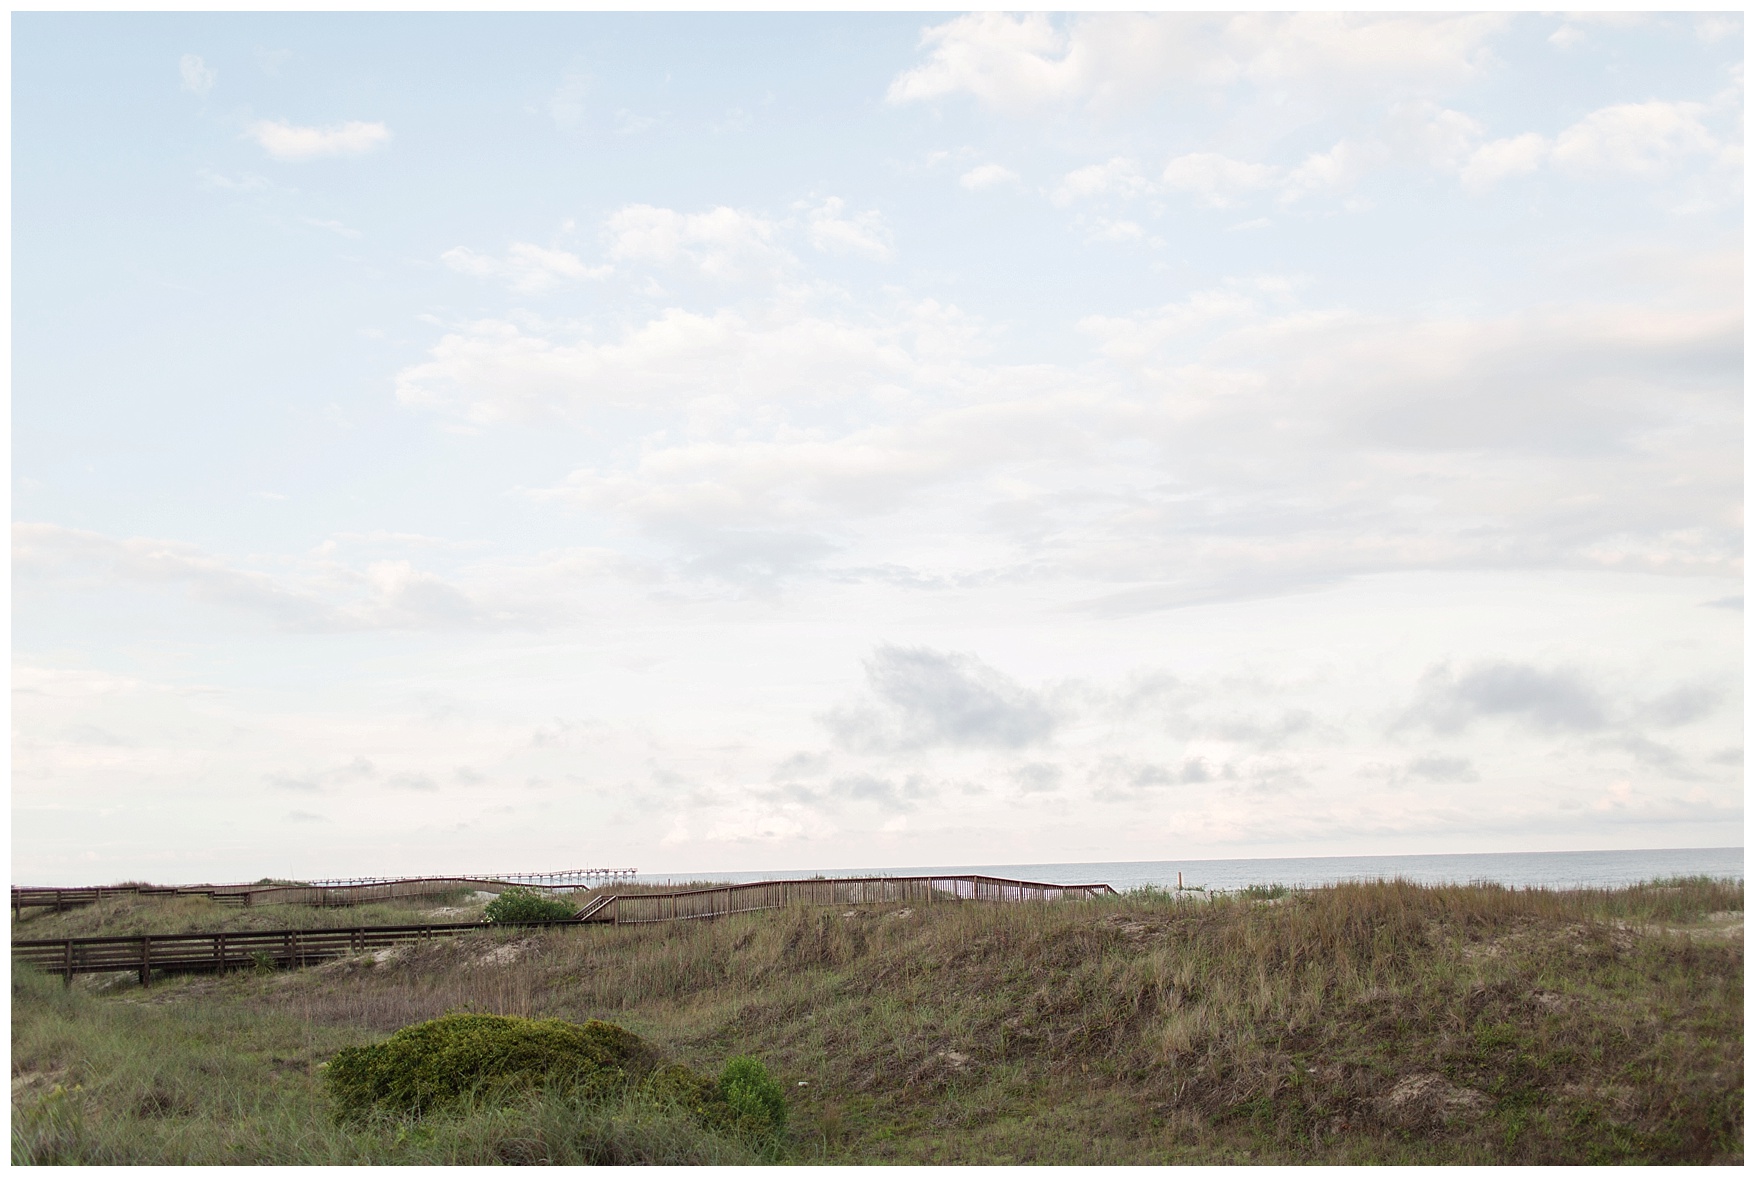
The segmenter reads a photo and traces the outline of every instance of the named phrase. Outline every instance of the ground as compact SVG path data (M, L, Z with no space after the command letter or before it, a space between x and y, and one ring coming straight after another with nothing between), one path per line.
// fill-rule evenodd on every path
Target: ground
M143 990L129 975L83 978L69 991L57 979L15 972L13 1018L15 1161L208 1162L655 1160L965 1163L1050 1162L1739 1162L1742 1154L1742 885L1683 880L1613 892L1538 892L1384 884L1212 897L1149 893L1074 903L803 909L669 925L488 932L292 971L170 978ZM786 1084L791 1110L785 1141L759 1156L743 1141L686 1131L644 1105L584 1106L551 1097L417 1121L340 1124L324 1096L320 1067L336 1050L454 1010L616 1021L709 1075L734 1055L755 1054ZM39 916L14 935L55 935Z

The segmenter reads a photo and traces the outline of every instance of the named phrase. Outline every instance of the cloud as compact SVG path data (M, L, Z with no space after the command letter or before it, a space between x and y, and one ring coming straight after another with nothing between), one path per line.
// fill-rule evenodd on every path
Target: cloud
M355 121L324 128L295 126L287 122L262 120L251 124L245 133L260 144L269 155L280 160L299 161L336 156L355 156L367 154L388 143L392 134L383 123Z
M1025 794L1058 791L1067 773L1062 767L1054 763L1037 762L1018 766L1011 771L1012 779L1017 782L1020 792Z
M179 69L182 89L205 97L211 90L217 79L217 72L205 64L200 56L193 54L184 54L179 61Z
M348 763L322 770L312 770L301 773L272 773L265 778L270 787L289 791L315 793L330 792L338 788L347 789L375 776L377 771L371 760L357 756Z
M891 235L880 214L873 210L849 216L844 215L845 201L831 196L821 206L808 210L806 234L812 246L822 252L840 255L852 254L876 261L889 261L893 256Z
M1608 703L1599 691L1570 669L1547 669L1506 661L1477 664L1458 675L1447 666L1431 668L1421 680L1417 700L1402 722L1418 723L1442 733L1458 733L1480 719L1503 718L1519 720L1539 730L1557 732L1597 732L1610 726Z
M1282 201L1291 202L1314 194L1347 192L1367 174L1388 161L1390 153L1387 147L1374 140L1359 141L1343 140L1325 152L1313 153L1288 173L1281 197Z
M1265 15L1115 14L1077 16L1058 21L1041 14L976 13L927 28L920 39L928 59L894 79L886 97L893 103L936 100L964 93L990 109L1018 116L1057 106L1111 110L1177 91L1213 91L1245 82L1314 94L1334 94L1393 85L1421 89L1456 85L1477 75L1491 59L1486 45L1508 22L1502 15L1418 16L1307 13Z
M988 163L976 167L962 174L959 179L959 184L967 190L977 191L989 188L1005 183L1016 183L1020 177L1014 171L996 163Z
M1173 158L1165 167L1162 178L1165 189L1193 194L1210 207L1227 207L1235 203L1240 195L1274 186L1279 179L1280 169L1266 165L1245 163L1215 153L1194 153Z
M72 583L181 584L196 598L264 616L284 630L323 632L376 629L413 630L492 629L535 624L535 617L512 610L494 610L443 578L403 560L375 560L360 569L322 558L310 564L299 577L278 576L237 566L188 544L148 538L121 539L51 524L17 523L13 529L14 568L26 576Z
M1500 318L1381 316L1301 305L1294 284L1269 278L1228 285L1130 315L1087 317L1077 325L1092 343L1092 363L1024 366L988 362L986 328L951 308L925 303L833 318L797 297L704 313L674 309L601 338L589 327L488 320L450 330L427 358L398 375L402 403L482 425L504 420L587 421L603 409L691 414L688 433L654 433L529 495L630 524L672 545L703 575L773 576L884 568L920 584L1027 560L1039 571L1094 578L1091 609L1126 612L1276 592L1396 568L1579 567L1702 573L1734 566L1740 526L1708 505L1741 477L1729 427L1739 410L1741 322L1695 274L1686 289L1709 310L1664 310L1653 304L1533 308ZM918 530L887 531L880 521L903 510L928 511L945 533L985 537L928 562ZM1675 482L1672 463L1685 451L1692 479Z
M1718 141L1700 120L1706 108L1700 103L1655 101L1638 104L1619 104L1594 111L1556 136L1552 154L1557 165L1581 171L1610 171L1638 175L1656 175L1689 154L1717 152Z
M709 279L731 280L762 272L770 272L790 261L790 255L778 245L779 226L768 218L722 206L703 213L688 214L644 204L631 204L617 211L605 222L606 251L613 260L685 267Z
M613 272L613 266L589 266L575 254L526 243L512 243L503 259L478 253L463 246L454 247L441 255L441 261L455 272L503 281L515 292L525 294L546 293L573 282L603 278Z
M302 222L316 228L320 228L348 239L358 239L364 236L361 232L350 227L341 222L330 220L325 220L309 217L300 217Z
M1104 196L1112 196L1124 199L1148 193L1154 189L1151 183L1142 175L1137 161L1127 157L1117 156L1104 163L1091 165L1077 169L1067 174L1051 194L1051 200L1058 205L1066 205L1075 201Z
M1549 156L1550 147L1546 138L1536 133L1525 133L1518 136L1496 140L1481 146L1473 153L1461 170L1461 178L1465 186L1473 190L1483 190L1507 178L1531 173L1539 169Z
M876 704L832 711L823 719L838 743L853 750L889 752L939 747L1016 749L1048 740L1061 718L1044 696L1022 687L971 655L943 653L926 648L880 647L865 661L867 687Z
M1480 778L1471 761L1465 758L1430 755L1413 759L1405 767L1405 775L1436 783L1466 783L1478 781Z
M1694 102L1651 101L1613 105L1596 110L1564 129L1552 140L1533 132L1486 142L1472 153L1461 170L1462 181L1473 190L1485 190L1504 178L1532 173L1547 165L1584 175L1603 174L1655 179L1668 175L1689 157L1704 156L1717 160L1727 148L1704 121L1710 107Z
M1099 759L1089 773L1096 800L1131 800L1143 791L1236 780L1238 774L1231 764L1215 767L1202 757L1189 757L1176 764L1168 765L1126 756L1106 755Z
M833 398L864 397L886 388L943 384L960 358L981 346L979 326L955 309L929 301L896 308L884 316L839 317L817 309L808 300L790 297L773 302L704 313L673 307L623 330L618 338L598 340L587 324L549 326L541 330L503 319L486 319L451 329L432 349L428 359L397 374L397 395L402 404L436 410L475 422L571 417L605 405L659 407L724 397L733 405L823 403Z
M196 173L204 188L242 193L266 190L270 185L266 179L258 176L246 176L234 178L203 168Z
M1713 684L1695 683L1678 687L1644 704L1639 708L1638 717L1643 722L1662 727L1679 727L1696 722L1716 712L1725 701L1726 692Z

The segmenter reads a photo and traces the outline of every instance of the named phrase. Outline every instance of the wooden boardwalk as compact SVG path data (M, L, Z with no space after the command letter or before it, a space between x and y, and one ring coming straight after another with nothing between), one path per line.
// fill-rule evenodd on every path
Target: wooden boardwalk
M461 889L497 892L514 887L562 893L583 889L583 882L536 883L523 880L539 877L554 879L569 875L615 879L631 877L631 870L559 872L543 876L429 876L313 884L202 884L179 886L131 885L102 887L12 887L11 900L15 918L30 909L64 910L122 896L164 898L203 897L227 906L293 905L329 907L357 905L394 899L427 897Z
M340 928L236 931L23 940L12 941L12 960L72 979L75 974L136 971L144 985L158 972L217 971L263 965L300 966L419 941L497 928L575 928L585 924L624 926L712 918L791 907L972 901L1021 902L1067 902L1116 894L1107 884L1059 885L972 875L780 880L662 892L613 892L596 895L570 920L523 924L457 923Z

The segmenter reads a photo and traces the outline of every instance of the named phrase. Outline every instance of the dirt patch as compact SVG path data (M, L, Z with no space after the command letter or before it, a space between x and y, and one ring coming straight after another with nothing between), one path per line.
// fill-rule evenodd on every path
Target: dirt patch
M63 1083L67 1072L63 1070L50 1070L48 1071L27 1071L13 1077L11 1094L14 1102L46 1094Z
M1629 921L1614 921L1614 928L1638 936L1676 936L1692 940L1719 941L1742 939L1743 933L1743 913L1739 911L1710 912L1705 925L1682 926Z
M525 939L498 945L470 961L472 967L493 967L513 964L530 954L537 946L534 940Z
M1419 1073L1402 1078L1378 1103L1380 1111L1392 1120L1411 1125L1435 1121L1447 1124L1457 1121L1473 1120L1485 1113L1492 1101L1481 1092L1454 1084L1443 1076L1435 1073Z
M1575 1003L1575 999L1569 995L1543 990L1534 990L1529 995L1529 999L1536 1007L1547 1012L1559 1012L1571 1008Z
M1160 938L1168 933L1164 924L1141 920L1122 915L1111 915L1099 920L1100 924L1115 931L1128 940L1137 943L1152 939Z

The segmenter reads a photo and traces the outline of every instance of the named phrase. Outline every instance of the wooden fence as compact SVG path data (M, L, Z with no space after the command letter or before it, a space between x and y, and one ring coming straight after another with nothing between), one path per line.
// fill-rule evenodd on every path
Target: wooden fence
M12 941L12 960L62 975L69 984L74 974L137 971L144 985L158 972L220 970L264 964L298 966L416 941L503 927L565 928L588 924L631 925L710 918L798 906L837 906L977 900L1004 902L1066 902L1116 894L1107 884L1059 885L972 875L766 881L668 892L598 894L570 920L523 924L454 923L319 929L260 930L26 940ZM479 880L422 880L456 885Z
M149 984L155 972L216 971L261 965L300 966L389 947L411 941L426 941L490 928L576 926L572 920L555 923L524 925L461 923L363 927L335 929L257 930L12 941L12 960L62 975L69 984L74 974L138 971L142 984Z
M230 906L294 905L328 907L357 905L394 899L426 897L463 889L499 892L513 886L559 893L580 889L577 884L536 884L496 878L434 876L397 879L366 883L327 885L289 884L243 884L172 886L141 885L73 888L12 887L11 900L15 918L28 909L49 908L57 911L92 904L107 898L126 896L170 898L197 896Z
M663 893L619 893L602 897L587 919L618 924L632 924L702 918L804 905L851 905L877 903L929 903L950 900L1027 901L1048 902L1084 899L1116 893L1108 884L1060 885L973 875L951 876L914 876L835 879L775 880Z

